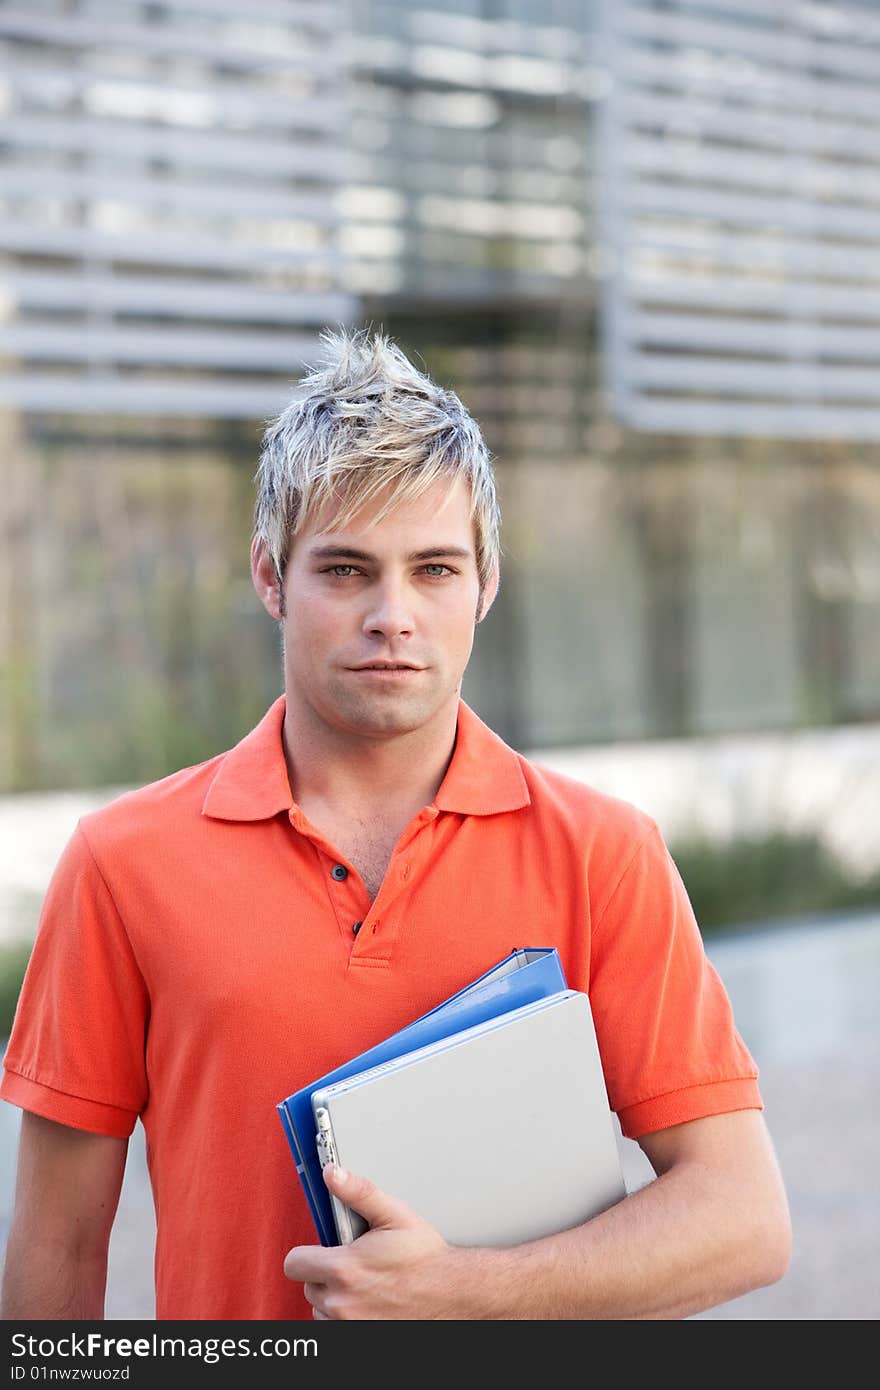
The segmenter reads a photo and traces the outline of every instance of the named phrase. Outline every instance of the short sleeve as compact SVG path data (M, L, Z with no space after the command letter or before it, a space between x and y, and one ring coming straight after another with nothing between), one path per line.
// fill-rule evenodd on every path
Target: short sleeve
M590 997L611 1106L617 1114L624 1135L633 1138L694 1119L740 1109L762 1108L757 1067L736 1027L730 1001L720 977L705 953L702 937L681 877L655 825L625 868L593 929Z
M80 822L60 857L47 891L4 1059L0 1098L72 1127L118 1137L129 1136L148 1098L145 1050L149 1003L147 989L113 898L96 864Z

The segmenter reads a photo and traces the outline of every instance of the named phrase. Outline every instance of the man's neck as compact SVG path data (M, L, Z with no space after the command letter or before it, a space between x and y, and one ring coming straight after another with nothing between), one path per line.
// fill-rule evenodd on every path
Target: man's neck
M454 751L458 708L457 698L448 711L443 711L426 726L393 737L371 738L334 730L288 703L281 732L291 789L296 802L308 812L310 805L362 814L378 807L395 816L403 810L408 817L432 802L442 782Z

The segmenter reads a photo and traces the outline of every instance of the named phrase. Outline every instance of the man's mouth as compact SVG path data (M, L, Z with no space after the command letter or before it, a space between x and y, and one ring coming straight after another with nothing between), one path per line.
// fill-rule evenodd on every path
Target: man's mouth
M422 669L407 663L379 662L374 662L351 668L349 668L358 671L416 671Z

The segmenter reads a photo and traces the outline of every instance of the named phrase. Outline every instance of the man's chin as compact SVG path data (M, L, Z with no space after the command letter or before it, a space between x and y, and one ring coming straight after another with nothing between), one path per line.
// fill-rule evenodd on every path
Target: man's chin
M394 737L414 732L422 728L429 722L430 716L421 711L387 707L382 709L363 710L351 713L347 722L349 728L355 733L365 737Z
M339 711L343 725L353 733L366 737L390 737L414 732L426 726L437 715L442 702L426 700L423 693L418 696L404 692L377 692L371 696L362 696L356 700L345 700Z

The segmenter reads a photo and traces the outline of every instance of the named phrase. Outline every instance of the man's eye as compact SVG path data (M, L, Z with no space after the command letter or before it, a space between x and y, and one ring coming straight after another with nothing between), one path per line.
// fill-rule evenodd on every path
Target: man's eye
M344 578L349 577L357 571L355 566L346 564L340 564L332 567L330 571L334 576Z
M443 564L429 564L425 566L425 571L432 577L442 577L446 574L452 573L450 567Z

